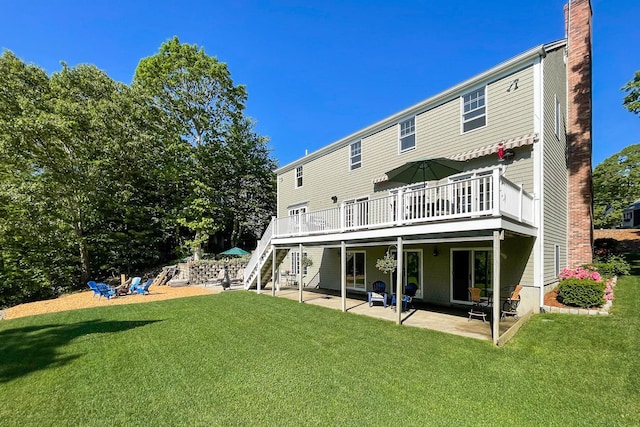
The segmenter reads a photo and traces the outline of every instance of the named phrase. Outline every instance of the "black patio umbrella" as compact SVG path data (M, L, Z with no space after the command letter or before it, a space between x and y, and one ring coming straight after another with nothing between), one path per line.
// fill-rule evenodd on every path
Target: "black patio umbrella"
M389 181L398 182L409 184L426 181L438 180L463 171L465 162L453 160L446 158L423 158L408 162L385 173Z

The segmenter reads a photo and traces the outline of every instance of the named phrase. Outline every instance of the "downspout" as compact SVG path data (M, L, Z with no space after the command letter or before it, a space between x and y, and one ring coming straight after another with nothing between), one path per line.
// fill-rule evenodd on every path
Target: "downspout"
M534 177L534 218L537 228L537 235L534 244L534 272L533 270L534 281L533 285L539 289L539 308L542 308L544 304L544 246L545 242L544 235L544 161L545 136L544 131L544 66L543 68L544 53L542 53L534 63L533 68L534 80L534 107L533 124L534 130L539 136L537 147L534 145L533 153L534 153L533 163Z

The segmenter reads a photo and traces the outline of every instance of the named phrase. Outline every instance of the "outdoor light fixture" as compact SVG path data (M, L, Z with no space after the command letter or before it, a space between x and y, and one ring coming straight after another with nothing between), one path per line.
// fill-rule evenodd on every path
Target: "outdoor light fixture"
M335 195L331 197L331 199L333 203L337 203L337 195L336 197Z
M437 247L438 246L434 246L433 252L433 256L435 257L438 256L438 252L439 254Z

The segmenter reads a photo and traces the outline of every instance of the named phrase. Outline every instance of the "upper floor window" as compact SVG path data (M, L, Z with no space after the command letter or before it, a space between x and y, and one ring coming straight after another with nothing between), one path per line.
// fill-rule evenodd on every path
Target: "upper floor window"
M350 145L350 170L354 170L361 167L361 141L357 141Z
M485 91L485 87L482 87L467 94L462 97L463 106L462 119L462 129L463 133L482 127L486 125L486 114Z
M415 117L412 118L400 123L400 152L408 151L415 148L416 143L415 136Z
M301 165L296 168L296 188L301 187L302 187L303 183L303 166Z

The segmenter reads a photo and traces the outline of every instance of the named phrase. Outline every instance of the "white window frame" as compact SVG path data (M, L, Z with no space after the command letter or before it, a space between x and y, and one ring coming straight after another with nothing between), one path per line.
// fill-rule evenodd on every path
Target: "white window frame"
M291 252L291 271L292 275L298 276L299 274L299 255L300 255L299 251L295 250ZM306 276L308 273L308 268L307 266L303 266L303 276ZM308 253L307 252L303 252L303 258L308 257Z
M368 207L369 196L363 196L361 197L344 201L345 225L348 228L358 228L368 225Z
M300 217L305 217L308 210L306 204L299 204L292 206L288 207L288 215L290 219L288 223L289 232L293 233L300 231L300 225L304 223L305 219Z
M362 166L362 141L360 140L350 144L349 161L350 167L350 171L358 169Z
M486 127L488 122L487 107L487 86L485 85L472 90L460 96L460 109L461 117L460 128L461 134L464 134ZM465 124L472 122L481 118L484 118L484 123L480 126L465 130ZM481 99L483 104L473 107L473 102L477 102ZM470 98L468 101L464 99L473 95L477 95L475 98ZM481 90L483 95L478 95ZM468 104L469 110L465 111ZM473 116L468 118L465 116Z
M307 206L305 203L304 205L300 205L292 206L288 208L288 215L291 216L296 216L300 214L303 214L307 212Z
M453 274L454 270L454 252L459 251L466 251L470 252L469 267L469 286L475 286L476 284L475 271L473 263L475 255L475 252L485 252L490 253L493 258L493 248L479 246L481 247L454 247L450 249L450 259L449 276L450 283L449 287L450 295L450 302L458 304L471 304L471 301L458 300L454 299L454 278ZM492 275L490 282L492 283L496 273L492 269L491 273Z
M415 249L403 249L403 267L402 265L403 284L406 286L408 279L407 265L408 261L408 253L414 253L418 255L419 262L418 266L419 270L419 276L418 281L420 282L415 284L418 286L415 297L419 299L423 299L424 267L424 260L423 249L419 248ZM390 279L390 285L389 294L395 294L396 288L393 281L397 279L397 270L392 273ZM397 260L397 250L392 249L390 253L393 258Z
M357 254L362 254L364 259L363 261L364 269L364 280L362 286L356 286L356 280L357 272L353 274L354 282L347 282L346 284L348 289L359 290L361 291L366 290L366 285L367 281L366 276L367 276L366 272L366 268L367 264L366 265L367 256L366 251L362 251L354 250L355 251L348 250L346 255L352 254L354 255L352 260L355 264L355 258ZM347 265L347 272L349 268L349 265Z
M398 123L398 149L399 153L402 153L410 151L415 150L417 144L416 141L416 128L415 121L416 117L414 116L410 118L402 121ZM414 143L410 146L403 148L403 141L409 139L407 138L412 138Z
M296 167L295 172L295 188L301 188L303 185L303 165L300 165Z

